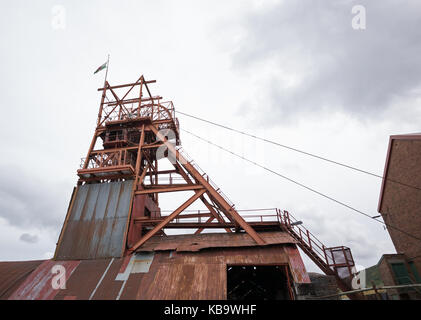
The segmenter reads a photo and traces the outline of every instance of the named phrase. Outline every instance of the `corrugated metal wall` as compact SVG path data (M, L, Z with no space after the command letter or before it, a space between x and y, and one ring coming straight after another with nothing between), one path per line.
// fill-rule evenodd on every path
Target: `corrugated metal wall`
M130 199L133 181L126 181L124 182L116 182L96 184L86 184L79 187L75 197L73 205L60 242L57 249L56 255L56 259L61 260L106 258L111 257L121 257L125 232L128 221Z

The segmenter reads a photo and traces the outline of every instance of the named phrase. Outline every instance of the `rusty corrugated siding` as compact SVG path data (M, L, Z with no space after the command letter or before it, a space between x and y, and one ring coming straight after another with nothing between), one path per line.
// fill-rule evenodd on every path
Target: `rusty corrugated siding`
M39 260L35 261L27 261L5 262L0 262L0 300L4 300L9 298L9 297L22 283L44 260Z
M133 255L122 258L115 258L69 261L46 261L27 277L25 281L12 296L13 299L78 299L83 300L94 299L112 300L119 299L142 299L147 300L160 299L181 300L179 299L218 300L227 298L227 265L289 265L291 269L295 282L302 282L307 276L298 251L296 245L290 242L274 244L266 246L239 246L241 235L231 236L232 242L225 243L225 247L210 247L197 251L178 251L174 250L137 252ZM69 271L65 289L57 291L51 290L51 267L55 264L64 264ZM169 238L177 243L184 243L188 239L193 242L197 237L193 235L180 235ZM264 233L268 239L285 239L280 231L278 236L273 233ZM220 235L210 234L203 237L208 240L214 236L216 240ZM243 239L248 244L247 237Z
M53 288L52 282L53 278L58 273L53 273L53 266L59 265L65 268L65 278L69 279L73 272L80 262L81 261L59 261L47 260L40 264L24 281L18 288L8 299L11 300L49 300L54 299L55 296L60 290Z
M97 260L82 260L67 282L66 285L66 289L61 291L56 295L55 299L59 300L68 299L65 297L70 297L75 296L79 300L89 300L97 285L108 266L111 260L112 259L99 259Z
M82 259L93 259L113 257L121 257L124 243L124 236L128 221L131 191L133 181L125 181L97 184L86 184L79 187L77 192L75 200L61 240L57 247L56 260Z
M120 267L124 259L114 259L111 264L109 269L104 275L103 281L101 282L92 298L94 300L116 300L119 292L123 285L123 281L117 281L116 279L118 272L119 274Z
M184 251L198 251L207 248L240 247L248 247L259 246L247 233L207 233L209 234L191 235L154 236L141 247L137 250L138 252L155 251L175 250L179 252ZM288 233L280 231L275 231L273 232L260 232L259 234L265 241L267 245L290 243L297 243Z

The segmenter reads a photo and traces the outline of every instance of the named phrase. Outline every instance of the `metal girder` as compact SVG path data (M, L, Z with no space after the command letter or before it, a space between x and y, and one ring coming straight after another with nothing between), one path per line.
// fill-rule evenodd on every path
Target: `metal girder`
M162 99L162 97L160 96L153 96L155 97L147 98L136 98L124 100L122 99L120 100L107 103L108 106L112 106L117 105L121 103L126 104L131 103L142 102L158 100Z
M194 234L197 235L201 233L205 228L204 227L200 227L200 228L196 230ZM208 223L212 222L215 218L216 217L211 217L205 222ZM231 233L231 231L229 228L228 231L229 229Z
M224 220L219 214L209 203L205 198L203 194L200 198L201 200L208 209L216 219L220 222L225 222ZM173 164L179 174L184 178L187 183L194 183L184 171L184 169L177 163ZM230 233L232 232L230 228L225 228L226 231ZM197 233L201 233L204 229L205 228L200 228L200 231Z
M130 89L122 99L119 99L117 95L113 90L114 89L109 88L109 89L116 100L115 105L115 106L120 105L121 108L125 109L125 110L128 114L129 112L126 107L125 107L123 102L126 95L129 93L131 89ZM121 109L120 110L121 112Z
M208 213L204 213L202 214L188 214L180 215L176 217L177 220L182 219L203 218L201 217L208 218L212 214ZM155 224L163 221L164 219L165 218L157 219L152 219L148 217L140 217L133 220L137 223Z
M150 166L149 163L148 163L143 170L142 173L136 182L138 186L142 186L140 185L142 184L145 177Z
M230 228L234 228L236 224L229 222L220 223L218 222L207 222L214 220L214 217L210 217L206 222L178 222L180 221L168 223L164 228L173 228L186 229L191 228L195 229L199 228L212 228L217 229ZM248 222L252 226L263 228L269 228L273 229L274 228L279 229L279 222L275 221L270 221L266 222ZM135 223L150 224L154 225L161 222L165 219L135 219ZM191 218L187 216L181 216L181 215L174 218L178 220L180 219Z
M161 188L157 187L144 189L139 191L136 191L135 194L142 194L159 193L174 192L181 191L200 190L206 189L202 186L200 185L183 185L185 186L180 186Z
M209 212L190 216L204 217L207 221L197 226L196 234L200 233L205 227L214 227L218 225L228 232L233 232L232 227L244 229L257 244L264 244L263 240L247 222L238 214L233 205L209 179L206 175L202 176L193 164L187 162L179 152L167 140L158 130L171 129L176 131L176 140L179 145L178 121L175 117L174 108L172 102L160 102L161 97L152 95L147 85L156 81L146 81L142 75L135 83L113 86L106 81L103 88L98 89L102 94L96 129L82 169L79 174L93 173L91 177L80 177L78 185L95 181L109 181L134 179L130 202L130 208L129 219L125 237L126 245L130 226L137 221L142 225L148 219L139 219L140 211L136 211L136 217L132 216L133 207L137 196L148 195L147 200L151 199L159 207L158 198L159 193L183 191L193 191L194 195L172 214L161 221L155 221L154 233L148 233L146 237L139 239L143 243L163 228L168 225L168 219L172 219L197 199L201 200ZM178 160L173 163L175 170L158 170L158 160L156 156L156 148L165 146L170 154ZM104 150L93 150L99 138L104 140ZM110 138L110 133L116 130L122 131L123 138ZM186 183L174 183L172 174L179 174ZM158 178L164 174L169 174L169 183ZM128 88L121 91L114 91L121 88ZM125 93L120 100L120 92ZM107 90L109 93L111 101L107 97ZM135 97L129 96L130 91ZM176 227L174 222L170 227ZM137 238L131 242L136 243Z
M236 227L234 223L226 222L225 223L213 222L173 222L166 225L166 228L179 228L183 229L192 228L194 229L199 228L213 228L215 229L232 228ZM278 227L279 230L279 223L275 221L270 221L272 222L250 222L248 223L252 226L261 227Z
M129 84L120 85L109 87L112 89L122 88L125 87L134 86L142 84L142 82L139 82L139 79L137 82ZM156 80L149 80L147 81L143 81L143 83L156 83ZM103 88L98 88L97 91L102 91L108 88L105 87Z
M224 210L225 213L229 212L229 213L234 219L257 243L261 245L265 244L265 241L257 233L241 216L236 210L229 205L226 201L206 180L177 150L175 148L153 125L149 125L149 127L161 141L165 144L169 151L174 155L176 160L181 163L181 164L186 170L190 174L202 185L206 188L207 191Z
M146 145L141 148L143 149L151 149L158 148L164 144L154 144L152 145Z
M156 226L144 236L134 245L130 248L129 249L130 253L136 250L142 245L159 231L162 229L178 215L187 208L202 195L205 191L206 190L201 190L201 191L195 194L191 197L179 207L171 214L168 216L160 223Z

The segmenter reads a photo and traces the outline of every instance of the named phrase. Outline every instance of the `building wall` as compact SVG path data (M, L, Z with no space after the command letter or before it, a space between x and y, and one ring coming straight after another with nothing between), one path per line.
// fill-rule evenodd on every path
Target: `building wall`
M396 138L391 140L390 147L390 153L386 169L386 179L384 183L379 209L385 222L416 236L421 239L421 139L410 139ZM413 238L399 231L392 228L388 228L389 233L396 249L398 253L403 253L410 259L416 256L413 260L418 270L421 270L421 241Z
M389 255L383 255L383 256L378 265L381 276L385 286L390 286L406 284L417 283L417 280L414 274L412 273L407 261L405 255L401 254L391 254ZM408 294L411 299L421 299L421 292L419 289L405 288L403 289L391 289L387 290L388 296L393 299L401 299L400 295L405 293ZM397 272L392 269L394 264L402 265L402 267L405 270L403 274L401 273L401 277L399 280ZM402 275L404 276L402 279Z
M403 299L402 294L407 294L410 299L421 299L421 290L412 288L393 288L384 289L384 287L413 284L411 283L417 283L416 275L412 273L404 254L384 254L377 264L369 268L365 269L365 276L361 276L362 282L361 281L362 288L372 288L374 284L377 288L383 299ZM376 295L374 290L366 291L364 293L366 299L379 299L380 297ZM393 269L399 264L399 272Z
M200 252L181 252L161 253L155 254L154 260L148 273L143 275L136 298L139 299L214 299L218 300L227 298L227 265L289 265L294 271L301 270L302 266L298 266L290 260L289 250L284 248L292 246L298 252L297 248L293 245L276 245L263 248L229 248L204 250ZM298 281L298 276L292 281Z

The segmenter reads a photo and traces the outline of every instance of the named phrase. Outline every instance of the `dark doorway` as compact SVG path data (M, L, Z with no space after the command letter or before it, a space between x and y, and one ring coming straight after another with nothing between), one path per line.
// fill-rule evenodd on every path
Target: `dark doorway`
M288 282L288 279L285 266L227 266L227 300L291 300Z

